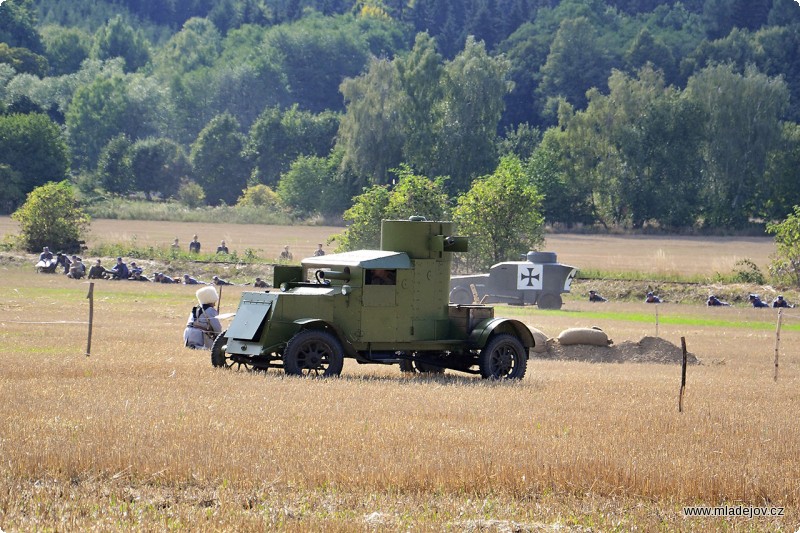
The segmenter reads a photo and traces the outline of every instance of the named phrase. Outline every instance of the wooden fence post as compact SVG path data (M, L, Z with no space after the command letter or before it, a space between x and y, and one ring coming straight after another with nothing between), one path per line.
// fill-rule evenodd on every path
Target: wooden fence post
M659 307L657 303L655 306L654 304L655 310L655 336L659 338L659 313L658 309Z
M782 323L782 319L783 309L779 309L776 330L776 337L774 355L774 374L773 378L776 383L778 378L779 358L779 354L780 334Z
M93 322L93 296L94 282L90 282L89 287L89 291L87 297L89 300L89 310L88 331L88 335L87 346L85 355L88 357L90 356L91 348L92 332Z
M682 409L683 397L685 389L686 381L687 357L687 351L685 337L681 337L682 359L681 384L679 395L679 412L682 413Z

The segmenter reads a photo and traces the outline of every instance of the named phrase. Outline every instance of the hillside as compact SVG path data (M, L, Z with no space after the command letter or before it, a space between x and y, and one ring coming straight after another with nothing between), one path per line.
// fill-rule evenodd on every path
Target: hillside
M755 221L782 219L800 199L800 186L794 176L800 150L800 55L795 54L800 37L800 6L791 0L695 0L680 2L497 0L430 0L425 2L300 0L271 2L178 0L174 2L7 0L0 9L0 133L11 137L0 149L0 168L6 184L0 210L12 212L32 188L49 180L72 179L89 201L116 195L176 199L188 205L235 205L248 185L267 185L284 207L299 217L340 217L366 186L394 186L404 167L429 178L444 177L450 204L479 178L496 171L503 156L524 161L523 177L545 195L542 209L549 223L662 228L743 228Z

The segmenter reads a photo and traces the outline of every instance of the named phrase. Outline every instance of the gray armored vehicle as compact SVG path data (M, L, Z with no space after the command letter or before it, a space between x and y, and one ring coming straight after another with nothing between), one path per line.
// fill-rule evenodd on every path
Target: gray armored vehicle
M496 379L521 379L525 375L529 350L535 343L531 330L517 319L494 318L494 308L489 306L449 304L448 298L452 253L467 251L466 238L452 236L452 223L426 221L419 216L406 220L382 221L381 250L363 250L303 259L301 266L276 265L273 285L279 289L244 292L231 326L215 340L211 355L212 364L219 367L282 368L287 374L331 376L341 374L345 357L361 363L398 364L401 370L438 373L450 369Z
M488 274L464 276L452 276L450 283L450 302L457 304L468 304L473 302L490 303L506 303L514 305L534 304L543 309L561 309L563 302L560 294L569 292L572 280L577 272L577 268L559 263L555 253L530 251L522 257L527 260L503 262L493 265Z

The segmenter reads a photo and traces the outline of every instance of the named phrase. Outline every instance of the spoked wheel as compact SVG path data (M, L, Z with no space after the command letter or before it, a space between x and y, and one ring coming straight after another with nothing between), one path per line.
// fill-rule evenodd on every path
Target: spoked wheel
M522 379L526 373L527 363L527 355L525 347L516 336L509 334L498 334L492 338L480 352L479 365L481 376L487 379Z
M312 330L303 330L291 338L287 344L283 357L284 370L286 374L293 375L327 377L340 375L342 370L344 357L342 345L334 335L326 331Z
M449 295L449 302L460 305L467 305L473 303L473 296L470 290L463 286L458 286L451 291Z
M253 369L253 365L236 361L233 360L227 352L227 344L228 340L226 336L226 330L216 337L211 349L211 361L213 366L218 367L222 367L230 369L251 371Z

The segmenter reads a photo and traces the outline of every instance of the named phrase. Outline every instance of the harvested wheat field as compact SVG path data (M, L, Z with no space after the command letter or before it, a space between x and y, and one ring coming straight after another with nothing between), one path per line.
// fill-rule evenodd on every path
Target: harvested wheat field
M800 317L786 313L782 334L778 380L774 381L775 313L771 310L661 305L657 332L653 305L608 302L599 308L576 300L561 312L499 306L496 315L516 316L553 338L568 327L602 326L618 347L628 342L656 346L672 355L682 336L700 363L689 367L682 414L677 410L681 367L674 359L638 362L537 354L520 383L494 383L450 372L441 377L403 376L396 366L361 366L347 361L341 378L324 380L288 378L278 371L247 373L212 368L208 352L183 349L180 336L194 296L192 287L105 281L95 283L93 345L87 358L88 284L56 275L37 275L28 267L0 266L0 397L4 414L0 422L0 529L6 531L50 530L397 531L483 531L732 530L795 531L800 523L800 429L797 414L800 397ZM684 518L684 505L763 507L783 515L770 517ZM242 287L225 287L223 311L232 311Z
M773 239L765 237L699 237L588 235L548 234L544 249L558 253L558 261L581 268L617 272L631 271L686 275L729 273L738 260L749 259L765 271L775 248ZM283 226L115 220L93 220L86 244L91 248L106 243L122 243L140 246L168 247L176 236L185 250L194 233L198 235L205 251L213 251L221 240L225 240L230 249L240 253L249 248L265 259L277 258L284 245L290 245L296 259L312 255L319 242L325 244L326 251L331 252L336 246L335 241L328 244L329 240L345 228L328 226ZM16 223L8 217L0 217L0 237L18 232Z

